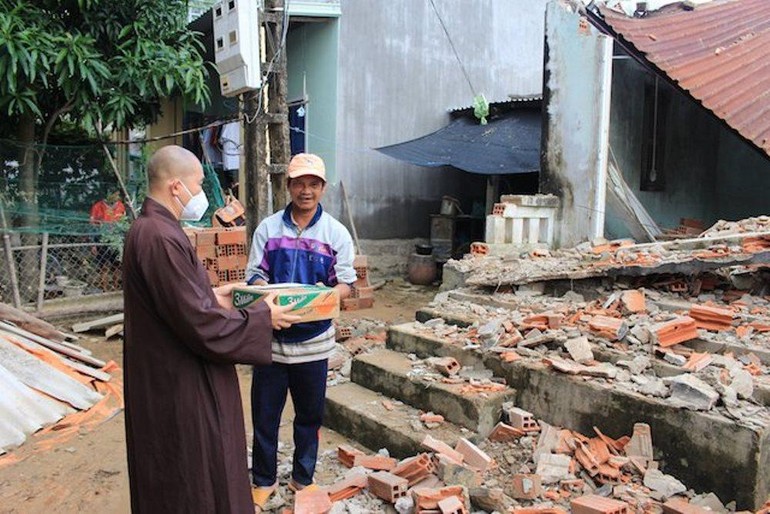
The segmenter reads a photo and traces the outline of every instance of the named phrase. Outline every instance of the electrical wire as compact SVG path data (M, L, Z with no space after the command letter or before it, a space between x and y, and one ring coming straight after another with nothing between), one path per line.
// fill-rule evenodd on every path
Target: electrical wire
M473 96L477 96L476 91L472 83L468 73L462 61L456 48L445 24L435 5L434 0L429 0L434 12L436 15L444 32L451 47L463 73Z

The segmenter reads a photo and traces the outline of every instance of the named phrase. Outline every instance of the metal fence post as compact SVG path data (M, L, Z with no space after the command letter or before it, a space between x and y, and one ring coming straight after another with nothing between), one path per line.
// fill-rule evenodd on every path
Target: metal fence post
M13 255L13 251L10 240L10 235L5 231L3 235L5 253L11 282L14 307L19 308L21 307L21 303L19 287Z
M49 234L48 232L43 232L41 247L40 274L39 279L37 301L36 308L37 312L42 310L45 290L45 284L47 261Z

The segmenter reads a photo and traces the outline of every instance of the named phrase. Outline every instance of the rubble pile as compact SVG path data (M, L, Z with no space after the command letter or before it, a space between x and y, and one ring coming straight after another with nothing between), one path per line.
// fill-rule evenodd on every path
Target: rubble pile
M547 280L574 279L607 276L641 276L666 273L698 274L705 271L734 266L746 266L770 263L770 227L767 228L768 216L734 222L721 222L696 238L636 245L633 240L625 239L610 241L600 238L585 242L573 248L554 250L537 249L522 253L503 255L490 255L483 253L469 254L462 260L448 262L446 267L468 276L464 281L469 285L497 286L525 284Z
M294 512L317 512L312 507L324 503L322 512L360 514L369 512L428 513L457 514L475 512L520 514L581 512L610 512L603 509L608 505L615 507L611 512L662 512L724 513L736 511L733 503L724 505L714 493L696 494L674 477L662 472L656 459L649 425L637 422L632 433L614 440L597 428L589 435L553 426L534 420L531 414L510 405L504 405L504 419L486 439L475 444L464 437L453 447L429 435L422 441L423 452L399 461L390 457L386 448L373 455L344 444L321 455L318 464L319 473L329 485L324 485L313 492L313 497L299 493L292 499L278 493L271 500L268 508L277 510L293 503ZM289 464L279 467L279 475L289 477ZM291 448L282 446L279 451L289 456ZM768 514L766 508L757 513Z
M384 345L386 338L386 324L382 321L363 318L359 319L339 319L334 320L336 333L335 338L337 342L334 353L329 359L328 367L327 384L331 386L349 381L352 358L360 354Z
M586 302L573 293L557 298L539 295L496 294L491 297L508 307L484 306L468 301L457 301L457 293L439 295L431 305L434 310L463 317L470 325L466 327L447 324L442 317L413 325L418 332L440 338L464 348L500 354L504 361L528 359L545 363L560 372L584 376L608 387L619 388L663 399L675 405L694 410L712 410L741 422L763 426L770 422L770 411L767 407L770 389L770 369L767 359L759 358L770 350L770 301L756 297L741 298L728 305L711 301L707 304L695 304L689 310L674 312L661 309L647 298L664 298L660 292L641 290L614 291L592 302ZM471 297L478 291L463 290ZM698 344L707 347L700 351Z

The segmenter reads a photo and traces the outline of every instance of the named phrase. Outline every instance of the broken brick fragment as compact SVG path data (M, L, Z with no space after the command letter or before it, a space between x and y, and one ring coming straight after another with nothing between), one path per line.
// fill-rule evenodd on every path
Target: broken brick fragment
M626 311L633 313L646 312L646 300L644 292L639 290L627 290L622 293L621 297L621 301Z
M328 495L324 490L307 488L296 492L294 500L294 514L326 514L332 509L332 502Z
M489 440L499 442L509 442L517 439L525 435L525 431L502 422L499 422L494 428L488 437Z
M466 510L464 505L462 501L456 496L451 496L438 502L438 507L441 513L442 514L466 514Z
M689 316L695 320L697 328L713 331L728 330L732 325L735 313L729 309L720 308L696 304L690 308Z
M391 471L391 473L407 480L409 487L421 481L433 472L434 466L431 460L427 454L423 453L406 459L397 464Z
M707 353L703 353L693 352L689 357L687 362L682 366L682 368L693 372L697 372L703 369L709 365L713 360L713 356Z
M651 332L656 343L660 346L666 348L698 337L697 327L694 319L688 316L681 316L667 322L659 323L653 326Z
M429 361L432 366L438 371L445 376L449 376L456 375L460 371L461 367L460 363L452 357L433 357Z
M589 327L591 331L597 335L612 341L622 339L628 331L628 325L624 320L602 315L595 315L589 322Z
M326 488L325 490L332 502L340 501L354 496L359 493L362 489L366 488L368 484L368 477L363 473L356 473Z
M540 497L542 490L541 477L536 474L514 474L512 480L512 490L511 495L514 499L523 500L532 500Z
M432 489L415 487L413 491L413 496L415 507L415 514L430 513L440 512L439 503L444 500L451 497L457 497L464 506L465 500L465 489L461 486L449 486L438 489Z
M429 435L426 435L421 444L425 448L436 453L445 455L454 461L460 464L463 463L464 458L462 454L451 447L443 441L436 439Z
M683 498L671 498L663 504L663 514L703 514L714 513L711 510L692 504Z
M432 413L424 413L420 415L420 421L427 424L436 423L443 423L445 418L441 415Z
M627 503L595 495L586 495L572 500L570 504L573 514L629 514L629 507Z

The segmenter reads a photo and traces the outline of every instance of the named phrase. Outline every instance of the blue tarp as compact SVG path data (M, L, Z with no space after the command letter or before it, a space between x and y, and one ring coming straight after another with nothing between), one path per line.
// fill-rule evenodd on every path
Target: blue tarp
M540 171L540 152L542 117L541 109L516 109L491 120L485 125L480 125L475 118L466 117L458 118L442 129L417 139L375 149L380 152L396 159L420 166L431 167L450 166L472 173L491 175L514 174L536 172Z

